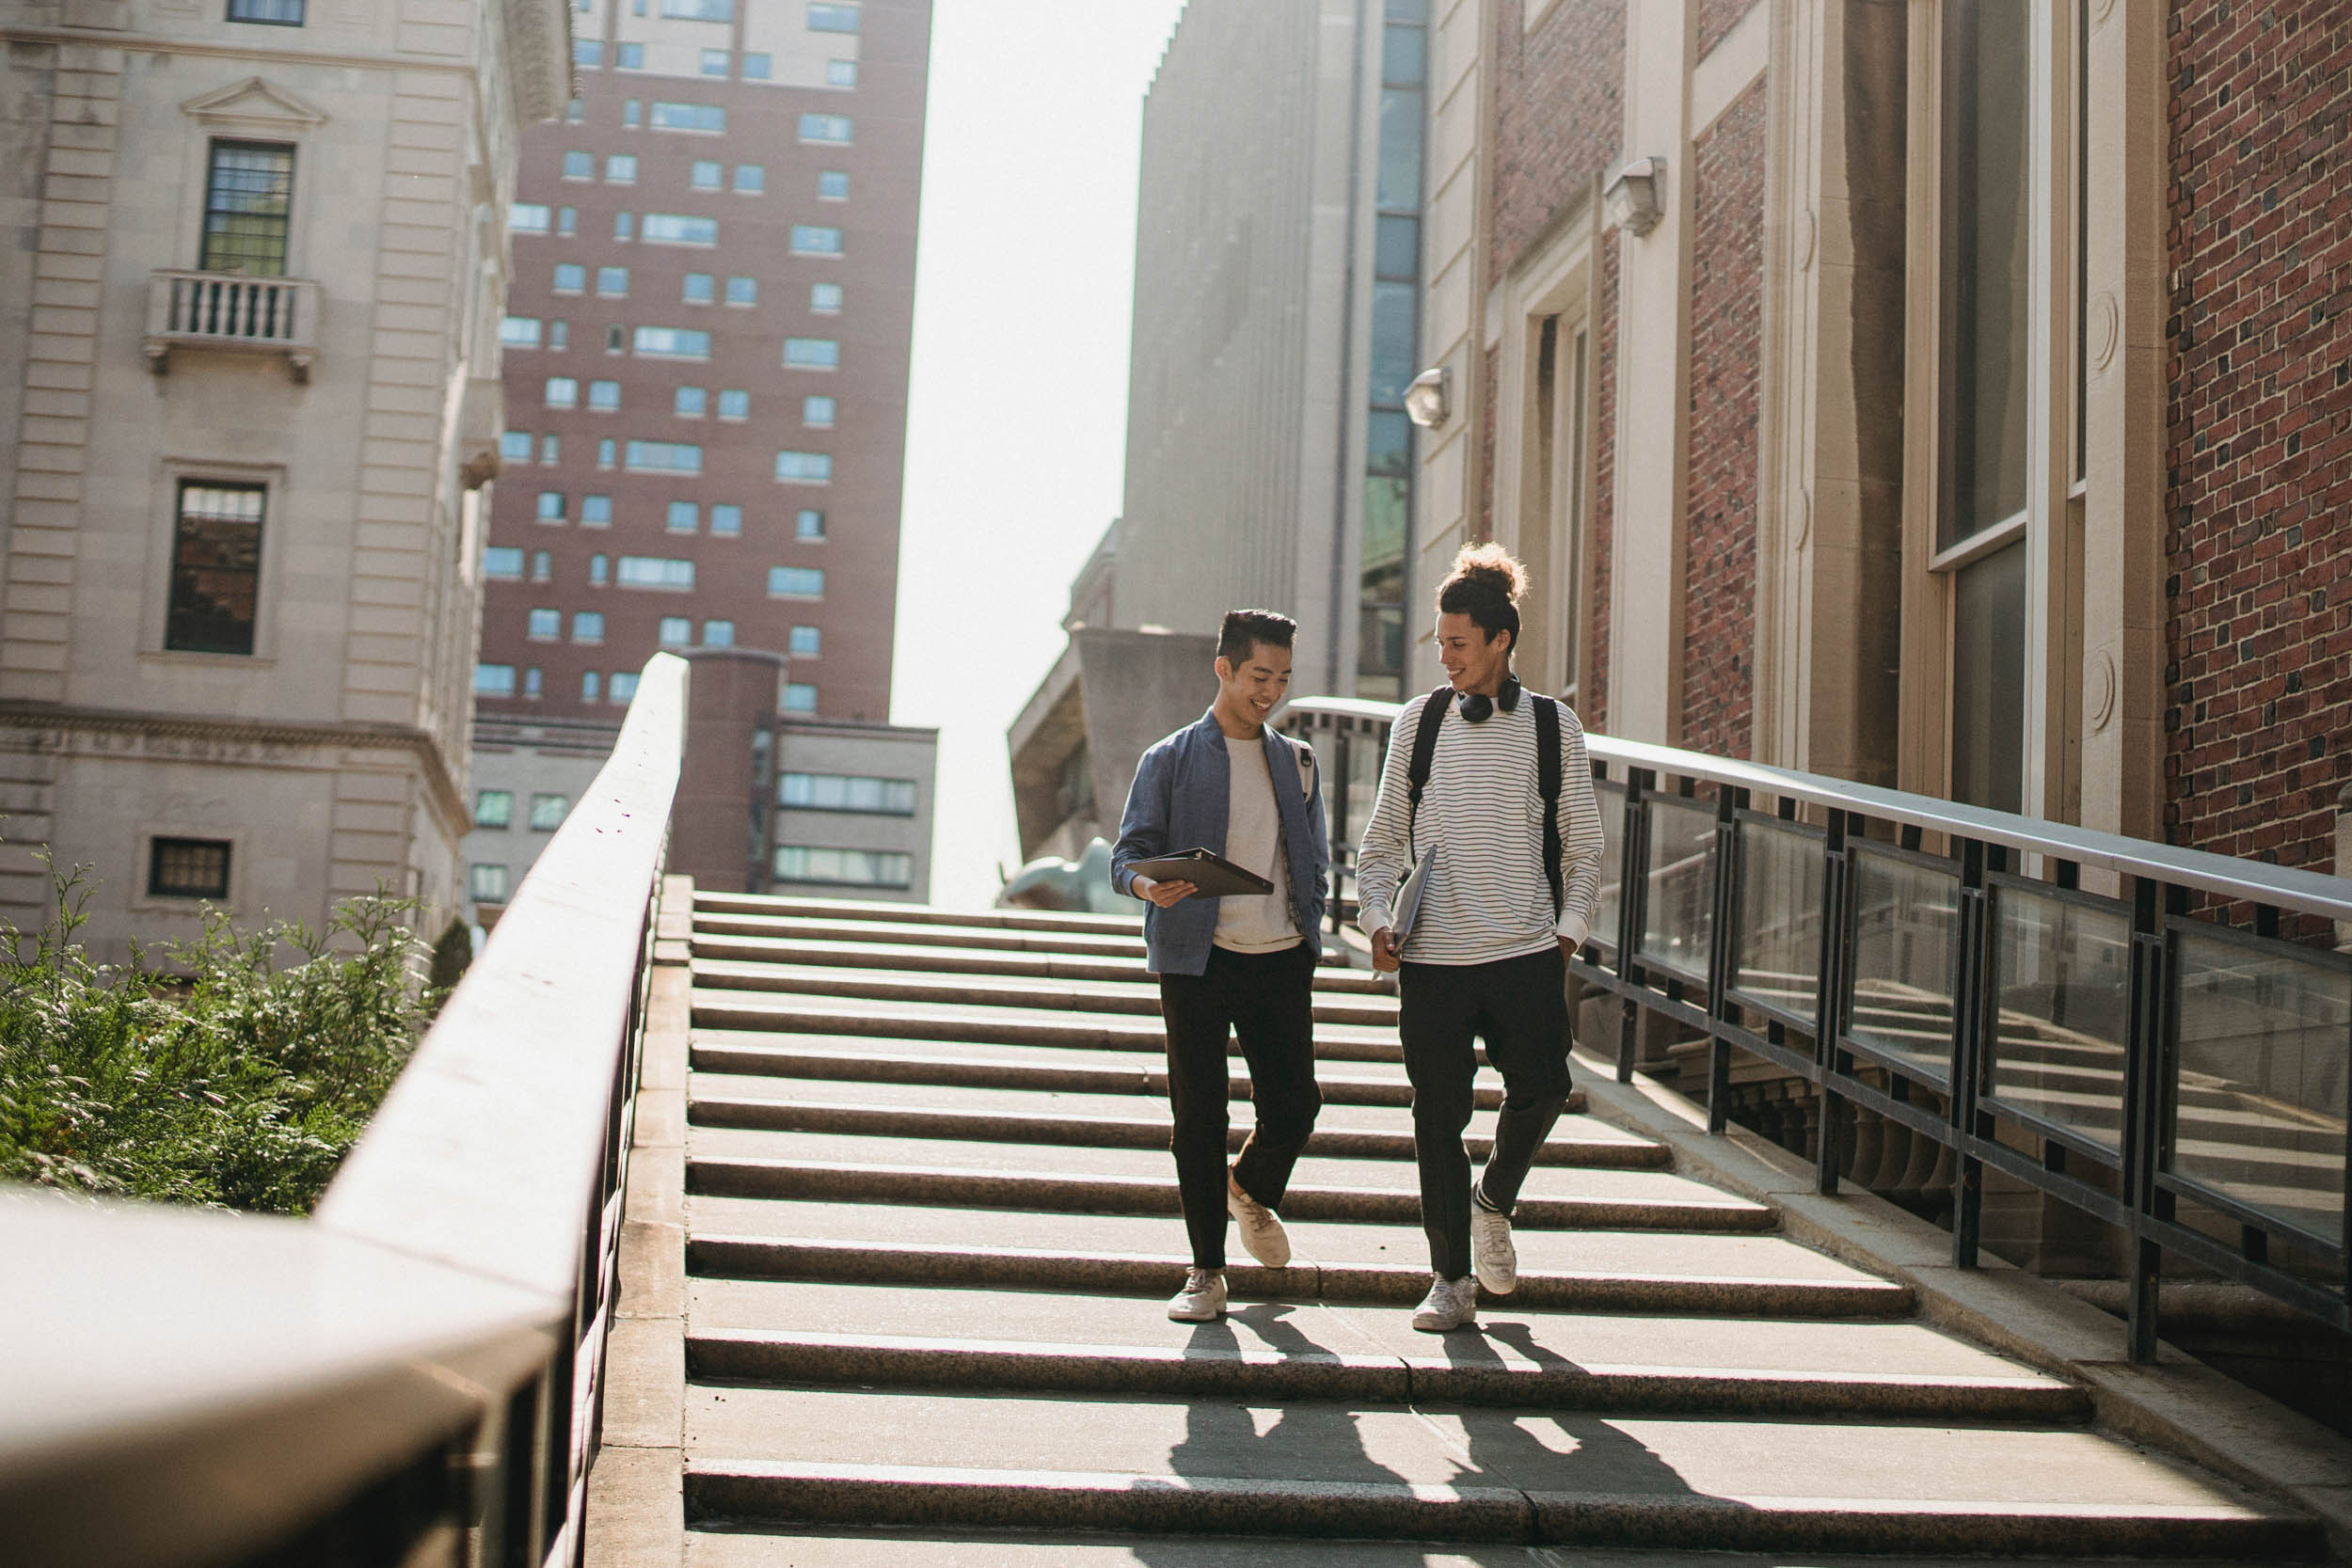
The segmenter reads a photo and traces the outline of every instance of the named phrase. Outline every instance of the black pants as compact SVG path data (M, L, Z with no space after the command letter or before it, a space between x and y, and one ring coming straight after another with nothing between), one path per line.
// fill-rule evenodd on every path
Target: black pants
M1407 1074L1414 1089L1413 1115L1423 1220L1434 1273L1449 1280L1470 1274L1470 1167L1463 1138L1473 1109L1474 1038L1484 1037L1489 1062L1503 1078L1505 1098L1481 1186L1488 1200L1508 1214L1535 1156L1565 1106L1571 1085L1567 1060L1570 1034L1565 991L1565 958L1557 948L1476 966L1404 963L1400 977L1400 1031Z
M1228 1034L1236 1037L1250 1075L1256 1126L1232 1170L1243 1191L1270 1209L1279 1206L1322 1103L1314 1077L1311 1024L1313 954L1304 942L1291 948L1259 955L1213 948L1202 975L1159 975L1179 1190L1195 1268L1225 1267L1227 1145L1229 1132Z

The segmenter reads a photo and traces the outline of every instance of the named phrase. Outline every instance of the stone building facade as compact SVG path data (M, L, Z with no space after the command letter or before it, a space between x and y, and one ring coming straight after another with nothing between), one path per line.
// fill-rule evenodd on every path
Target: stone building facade
M500 324L508 272L503 226L523 124L559 113L570 94L569 9L556 0L7 0L0 10L0 474L6 480L0 606L0 915L38 925L48 891L36 846L100 878L85 936L103 956L194 929L200 905L320 923L339 897L385 888L422 899L433 923L456 908L485 485L498 468Z

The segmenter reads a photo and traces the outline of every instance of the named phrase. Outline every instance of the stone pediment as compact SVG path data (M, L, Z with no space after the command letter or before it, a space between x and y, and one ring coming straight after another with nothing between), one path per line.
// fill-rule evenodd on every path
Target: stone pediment
M274 126L291 129L316 126L330 118L327 113L295 94L257 75L184 102L182 105L183 112L202 121Z

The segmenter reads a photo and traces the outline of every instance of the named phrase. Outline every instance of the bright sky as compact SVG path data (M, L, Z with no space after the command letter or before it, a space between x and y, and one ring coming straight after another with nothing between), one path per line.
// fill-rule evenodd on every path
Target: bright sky
M1069 583L1121 505L1140 106L1184 0L937 0L934 11L892 720L941 729L932 900L946 906L984 907L1017 861L1005 731L1062 650Z

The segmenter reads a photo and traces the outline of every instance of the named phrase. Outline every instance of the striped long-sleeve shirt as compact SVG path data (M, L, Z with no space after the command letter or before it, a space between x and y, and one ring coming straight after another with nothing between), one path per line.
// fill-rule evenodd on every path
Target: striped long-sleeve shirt
M1429 777L1410 839L1422 853L1437 856L1402 958L1414 962L1464 965L1494 961L1544 950L1561 937L1581 944L1597 904L1605 845L1581 721L1562 704L1563 780L1557 816L1563 847L1563 903L1556 920L1543 861L1543 825L1534 701L1522 698L1508 715L1499 710L1475 725L1462 719L1456 705L1444 709ZM1408 702L1392 730L1375 808L1358 845L1360 924L1368 935L1391 926L1396 889L1411 862L1407 847L1408 768L1424 701Z

